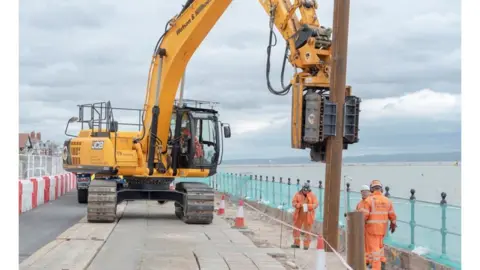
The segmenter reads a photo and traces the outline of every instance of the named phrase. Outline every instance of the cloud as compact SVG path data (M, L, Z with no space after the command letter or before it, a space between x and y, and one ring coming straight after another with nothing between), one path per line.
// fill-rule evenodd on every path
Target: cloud
M66 121L78 113L76 104L110 100L115 107L142 108L152 51L168 20L181 10L183 1L104 1L82 0L61 1L45 0L41 2L20 1L20 129L26 132L33 130L41 131L44 138L63 141ZM460 2L444 0L408 0L392 3L379 0L351 1L347 81L353 88L353 93L362 98L361 133L362 142L352 148L351 153L362 147L368 151L396 151L411 143L421 150L423 145L413 139L415 133L433 136L459 131L460 121ZM218 101L222 120L231 124L233 135L226 143L225 159L247 154L277 156L305 153L290 149L290 96L281 97L270 94L266 88L265 68L269 18L257 1L236 1L230 5L188 63L185 98ZM278 89L284 45L277 30L278 42L272 53L271 81ZM321 23L331 27L333 0L321 2L317 13ZM382 147L375 147L375 141L380 141L378 136L390 139ZM289 66L284 80L290 80L293 70ZM135 116L125 116L128 121L137 121ZM414 135L399 137L407 131Z
M422 118L426 120L449 120L453 118L458 121L461 110L461 99L460 94L441 93L435 92L430 89L424 89L411 93L407 93L401 96L384 98L370 99L365 100L361 105L362 109L362 119L372 120L401 118L405 119L412 118Z

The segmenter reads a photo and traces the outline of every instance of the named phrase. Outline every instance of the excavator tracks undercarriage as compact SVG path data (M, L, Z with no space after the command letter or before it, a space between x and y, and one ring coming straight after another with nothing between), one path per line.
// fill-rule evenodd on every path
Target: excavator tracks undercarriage
M190 182L181 182L176 185L176 191L184 194L182 204L178 201L174 201L175 209L175 215L185 223L190 224L208 224L212 223L214 214L214 190L204 183ZM93 180L89 187L88 195L87 218L88 222L114 222L116 219L117 193L117 182L109 180Z
M87 218L88 222L114 222L116 219L117 191L117 184L115 181L105 180L93 180L90 184L88 191L88 195Z
M187 224L209 224L213 222L214 208L214 190L204 183L190 182L181 182L176 185L176 191L185 193L183 206L176 202L175 203L175 213L177 217Z

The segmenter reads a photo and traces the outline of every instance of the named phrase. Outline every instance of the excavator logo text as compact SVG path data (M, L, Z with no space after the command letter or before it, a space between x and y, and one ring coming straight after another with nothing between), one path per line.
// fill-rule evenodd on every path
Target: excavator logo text
M197 16L203 11L208 4L210 4L211 0L208 0L202 4L199 5L195 11L195 14L192 14L190 18L178 29L176 31L177 36L183 32L191 23L195 18Z
M104 145L104 142L102 141L94 141L93 140L91 149L95 150L99 150L103 149Z

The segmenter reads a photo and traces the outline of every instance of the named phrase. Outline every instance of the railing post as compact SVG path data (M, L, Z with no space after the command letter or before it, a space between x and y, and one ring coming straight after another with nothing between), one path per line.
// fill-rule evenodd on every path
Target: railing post
M228 193L229 182L230 180L229 181L230 177L230 173L225 173L224 178L224 189L223 187L224 193Z
M25 180L29 180L31 177L30 171L31 161L33 158L34 157L30 154L28 154L27 157L27 179Z
M262 176L260 176L260 181L259 185L260 187L259 191L260 195L259 193L260 197L259 195L259 200L262 201L262 189L263 191L262 184Z
M267 202L271 199L268 193L269 193L269 191L268 187L269 181L268 176L266 176L265 183L265 189L266 187L265 191L266 195L265 193L265 201Z
M257 195L258 193L257 194L258 188L258 184L257 186L258 182L258 179L256 174L255 177L255 185L254 196L254 200L256 201L258 197Z
M253 197L253 175L250 175L249 182L250 191L249 196L250 198Z
M391 222L389 221L388 220L386 231L386 238L389 238L391 235L389 228L389 226ZM388 198L390 197L390 195L389 190L390 190L389 186L386 186L385 188L385 192L384 196ZM393 202L392 203L393 205Z
M272 198L273 204L275 207L275 178L273 175L272 180Z
M350 187L350 183L346 183L347 195L346 201L347 203L345 207L346 207L346 213L350 212L350 190L351 192Z
M290 190L291 184L291 180L292 179L288 178L288 183L287 181L288 189L287 187L288 197L288 202L287 202L290 206L291 204L291 188Z
M411 216L410 227L411 235L410 244L409 246L412 250L415 246L415 225L416 227L415 218L415 199L416 201L415 194L415 190L413 189L410 190L411 196L410 195L411 212Z
M319 215L320 220L323 221L323 187L322 182L320 179L318 184L319 194L319 205L318 209Z
M440 256L445 257L446 255L446 238L447 234L446 221L446 215L447 203L446 198L447 194L444 192L442 192L441 195L442 200L440 201L442 212L442 227L441 231L442 239L442 255Z
M283 195L282 189L283 191L283 182L282 177L280 177L279 182L280 183L279 187L279 191L280 203L283 207L284 204ZM284 210L283 208L282 206L282 210Z
M241 173L239 178L239 182L238 186L239 184L240 193L242 200L244 197L244 191L245 183L246 175L243 175L243 177Z
M235 179L234 177L235 181L234 186L235 189L234 193L235 191L235 196L238 197L240 196L240 192L239 190L240 186L239 186L240 184L241 174L239 174L235 173Z
M226 173L222 173L221 182L220 190L224 193L226 192L226 187L225 189L226 185Z
M232 181L233 179L232 187L233 191L232 192L234 197L237 197L238 196L237 192L238 194L238 178L237 173L234 173L233 176Z

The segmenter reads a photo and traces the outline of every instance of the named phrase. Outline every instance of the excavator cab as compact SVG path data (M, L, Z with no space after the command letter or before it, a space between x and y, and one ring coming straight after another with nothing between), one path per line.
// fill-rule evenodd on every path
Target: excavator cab
M178 169L207 169L210 171L209 175L215 175L217 166L221 163L221 154L223 151L223 137L227 138L231 137L231 133L230 126L220 122L218 118L218 112L212 109L176 104L173 111L171 120L169 144L169 154L172 158L172 166L175 176ZM194 101L198 104L200 101Z

